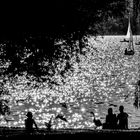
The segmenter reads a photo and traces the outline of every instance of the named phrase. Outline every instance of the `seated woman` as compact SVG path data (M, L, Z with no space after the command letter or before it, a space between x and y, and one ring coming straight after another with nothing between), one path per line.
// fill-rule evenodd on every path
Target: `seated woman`
M106 117L106 121L103 127L105 129L116 129L117 127L117 119L115 114L113 114L113 112L112 108L109 108L108 111L108 113Z
M35 121L32 117L33 117L32 114L32 112L28 112L26 116L27 116L27 119L25 119L25 128L27 133L32 133L34 131L33 126L34 124L36 128L38 131L38 129L37 125Z

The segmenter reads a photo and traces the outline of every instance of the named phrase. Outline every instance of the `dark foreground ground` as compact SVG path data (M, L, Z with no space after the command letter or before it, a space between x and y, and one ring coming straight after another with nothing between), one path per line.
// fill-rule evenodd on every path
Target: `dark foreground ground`
M94 140L94 139L98 140L99 139L119 139L117 140L123 139L125 140L129 138L129 139L133 139L137 138L140 139L140 130L93 130L81 129L73 130L75 129L61 130L53 130L50 132L49 132L45 130L40 130L39 132L35 132L31 134L26 134L24 130L12 129L0 129L0 140L5 139L3 140L10 139L19 140L24 139L24 140L28 139L32 140L36 139L41 140L50 140L54 139L57 140L61 140L63 139L68 140L68 139L72 140L77 139L75 140L86 139L86 140L90 139Z

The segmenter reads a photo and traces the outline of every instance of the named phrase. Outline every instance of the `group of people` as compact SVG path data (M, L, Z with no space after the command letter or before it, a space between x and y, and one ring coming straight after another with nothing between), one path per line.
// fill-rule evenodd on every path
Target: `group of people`
M112 108L109 108L108 110L108 114L107 114L105 123L103 125L103 129L128 129L128 114L124 112L124 108L125 107L121 106L119 108L120 113L116 116L116 114L113 114L113 112ZM34 119L33 118L32 112L28 112L26 116L27 116L27 119L25 119L25 128L27 132L32 132L34 131L33 126L34 124L36 128L38 131L38 129L37 125Z
M112 108L109 108L108 110L108 114L107 114L105 123L103 125L103 129L128 129L128 115L125 111L124 113L124 108L125 107L121 106L119 108L120 113L116 116L116 114L113 114L113 112Z

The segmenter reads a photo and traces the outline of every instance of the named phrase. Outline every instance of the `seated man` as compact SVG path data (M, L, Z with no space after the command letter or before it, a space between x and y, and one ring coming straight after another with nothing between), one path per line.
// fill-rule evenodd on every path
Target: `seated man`
M118 127L118 129L128 129L128 114L124 112L124 107L122 106L120 106L119 109L120 112L117 117Z

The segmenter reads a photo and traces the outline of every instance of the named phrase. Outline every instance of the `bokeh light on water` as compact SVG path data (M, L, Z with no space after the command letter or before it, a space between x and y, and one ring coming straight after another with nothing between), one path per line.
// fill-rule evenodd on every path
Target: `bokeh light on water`
M50 89L47 83L40 84L36 82L31 79L26 79L26 73L23 77L17 76L12 84L7 82L8 89L11 95L7 95L3 97L9 99L9 105L11 110L11 114L6 116L8 118L13 119L13 121L6 122L3 116L1 116L0 126L14 126L23 127L26 116L27 111L32 111L35 119L39 127L45 127L44 123L49 121L51 117L55 118L56 115L60 114L64 115L68 122L65 122L59 119L52 119L53 128L94 128L93 117L90 113L92 110L95 114L96 118L101 119L102 122L104 122L108 107L112 107L115 113L118 113L118 108L120 104L125 105L125 110L129 115L129 128L136 127L140 127L140 113L139 109L137 110L133 107L135 87L136 82L139 78L138 72L140 68L139 60L140 52L140 46L135 45L135 52L134 56L124 56L124 50L127 46L127 43L119 41L123 40L124 36L107 36L103 38L99 36L95 42L94 37L89 38L89 42L87 46L83 51L85 51L85 55L79 55L80 62L77 62L75 56L71 58L70 62L73 66L74 72L68 71L65 76L64 83L65 84L61 83L61 78L59 71L56 70L55 77L54 75L55 80L59 81L60 85L54 87ZM66 103L67 107L63 107L60 103ZM64 66L59 64L58 69ZM36 86L32 86L35 84L36 83Z

